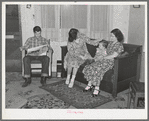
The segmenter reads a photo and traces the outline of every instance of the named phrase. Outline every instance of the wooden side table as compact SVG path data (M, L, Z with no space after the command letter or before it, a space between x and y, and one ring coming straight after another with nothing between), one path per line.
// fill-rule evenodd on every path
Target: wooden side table
M62 70L61 77L63 78L67 77L67 72L64 68L64 58L67 52L68 52L67 47L68 46L61 46L61 51L62 65Z
M129 92L128 97L128 103L127 108L130 108L132 99L133 101L133 108L136 109L137 108L141 108L137 105L140 105L138 104L139 102L139 98L144 98L144 100L145 100L144 96L145 98L144 94L145 96L144 91L144 82L130 82Z

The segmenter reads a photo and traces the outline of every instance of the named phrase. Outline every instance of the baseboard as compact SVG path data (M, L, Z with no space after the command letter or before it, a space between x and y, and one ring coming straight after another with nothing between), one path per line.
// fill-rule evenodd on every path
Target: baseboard
M84 88L86 87L86 84L83 83L76 80L75 79L75 83L80 86Z

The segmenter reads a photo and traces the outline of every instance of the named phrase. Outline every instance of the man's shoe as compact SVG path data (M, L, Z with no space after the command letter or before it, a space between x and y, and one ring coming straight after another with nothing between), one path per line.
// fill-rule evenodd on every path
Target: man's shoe
M31 78L25 78L25 82L23 83L22 87L27 87L30 83L31 85Z
M40 81L43 87L44 86L46 85L46 77L42 76L44 77L41 77L41 81Z
M31 84L31 78L29 78L28 81L29 84Z

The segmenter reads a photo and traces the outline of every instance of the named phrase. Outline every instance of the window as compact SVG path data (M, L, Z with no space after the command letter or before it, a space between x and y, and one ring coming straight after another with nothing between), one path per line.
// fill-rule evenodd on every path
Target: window
M36 16L42 16L37 18L42 19L38 22L41 23L41 26L44 32L44 37L49 38L54 41L67 41L68 37L68 33L71 28L76 28L83 33L92 38L103 38L107 37L109 31L108 30L109 24L108 26L109 21L109 17L108 19L109 13L109 6L107 5L40 5L40 8L38 5L38 9L40 9L40 14Z
M109 17L108 19L109 13L109 6L107 5L91 5L91 9L90 14L91 17L90 22L90 37L95 38L101 38L108 39L109 29L109 23L108 25L109 21Z
M61 16L61 28L69 28L69 29L73 27L76 28L80 29L81 28L86 29L87 27L87 6L85 5L63 5L59 6L61 7L60 11L61 10L60 14Z
M108 6L106 5L92 5L91 8L91 19L90 23L91 27L90 25L91 29L91 31L107 31L107 23L108 19L107 18L108 10Z
M55 6L53 5L42 5L41 8L41 27L44 28L55 28Z

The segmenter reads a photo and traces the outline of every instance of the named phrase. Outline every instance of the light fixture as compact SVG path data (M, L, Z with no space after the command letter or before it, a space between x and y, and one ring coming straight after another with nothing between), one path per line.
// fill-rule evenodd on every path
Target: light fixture
M26 7L26 8L30 9L31 8L31 4L27 4Z
M133 8L140 8L140 5L133 5Z

